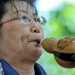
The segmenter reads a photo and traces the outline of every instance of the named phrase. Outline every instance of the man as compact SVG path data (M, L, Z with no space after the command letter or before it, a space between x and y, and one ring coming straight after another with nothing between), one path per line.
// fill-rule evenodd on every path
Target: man
M42 67L35 61L39 59L39 58L42 53L40 42L44 37L41 25L46 22L44 18L42 16L41 19L38 17L36 8L35 7L35 0L0 0L0 57L1 71L0 75L2 74L7 75L46 75L46 74ZM41 20L42 18L42 22Z

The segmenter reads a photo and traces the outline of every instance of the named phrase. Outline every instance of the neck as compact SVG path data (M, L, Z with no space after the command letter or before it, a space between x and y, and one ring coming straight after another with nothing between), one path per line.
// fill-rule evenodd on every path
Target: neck
M13 69L14 67L14 71L15 69L19 74L20 75L35 75L34 67L34 63L30 62L19 62L21 61L16 62L12 62L12 63L7 60L6 60L10 65Z
M33 66L29 68L26 67L24 68L25 67L21 68L19 66L15 66L11 65L19 74L20 75L35 75L34 66L33 64ZM27 65L26 64L26 66L27 66Z

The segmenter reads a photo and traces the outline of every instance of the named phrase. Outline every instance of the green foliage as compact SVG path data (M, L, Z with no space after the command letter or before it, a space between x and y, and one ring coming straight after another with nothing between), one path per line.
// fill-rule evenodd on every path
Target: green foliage
M63 4L63 5L59 7L60 8L54 11L50 11L50 18L49 19L46 27L44 27L45 37L52 36L60 38L66 36L75 36L75 5L70 4L66 3ZM47 75L75 75L75 69L70 69L61 67L56 61L53 55L53 54L46 53L45 51L44 51L42 56L41 56L40 60L37 61L40 63L47 73Z
M51 35L54 36L58 37L67 36L74 36L75 34L75 5L67 4L65 4L58 9L59 10L52 11L50 12L50 16L49 20L48 25L50 25L51 29L51 32L50 37Z

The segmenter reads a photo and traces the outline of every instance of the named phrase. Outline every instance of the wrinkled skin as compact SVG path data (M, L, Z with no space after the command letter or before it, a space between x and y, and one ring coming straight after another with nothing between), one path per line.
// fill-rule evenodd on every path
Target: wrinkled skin
M2 29L2 37L0 41L0 46L1 44L0 50L0 54L2 59L4 59L9 63L18 71L18 67L20 72L20 69L29 69L31 68L32 70L34 62L39 58L42 53L41 47L40 43L38 43L35 41L33 41L37 39L42 40L44 37L43 32L41 26L39 25L34 21L33 21L29 24L24 24L19 20L14 20L16 21L11 21L7 23L3 24L1 31ZM35 15L34 14L33 9L29 6L28 8L28 13L27 11L27 3L23 1L15 1L16 6L18 10L21 10L18 13L18 16L24 15L25 13L26 11L27 13L25 14L27 14L32 18L37 16ZM2 19L2 23L3 22L12 18L16 16L17 16L17 13L15 8L8 2L8 4L7 2L5 6L6 8L6 12ZM29 72L30 71L26 72L29 73ZM32 74L27 74L30 75Z

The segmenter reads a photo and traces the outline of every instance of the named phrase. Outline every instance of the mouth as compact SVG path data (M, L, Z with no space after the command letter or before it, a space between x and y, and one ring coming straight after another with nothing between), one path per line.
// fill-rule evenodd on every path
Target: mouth
M36 44L36 46L41 46L40 41L41 43L41 39L36 39L29 42L35 42Z

